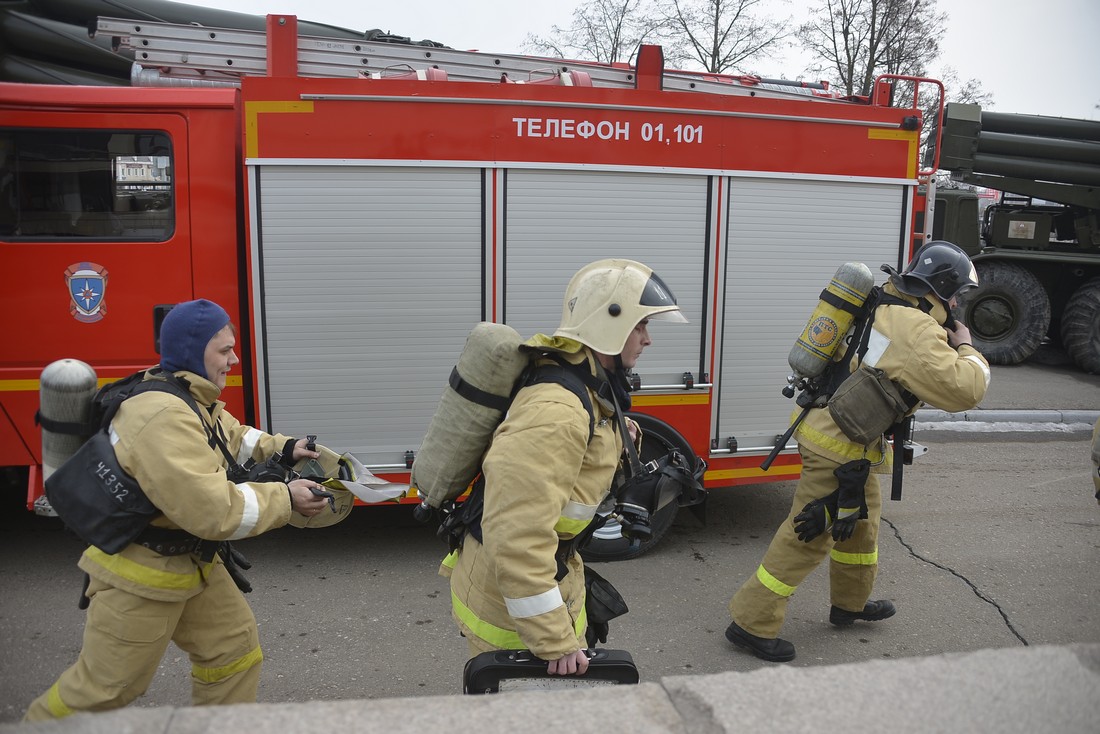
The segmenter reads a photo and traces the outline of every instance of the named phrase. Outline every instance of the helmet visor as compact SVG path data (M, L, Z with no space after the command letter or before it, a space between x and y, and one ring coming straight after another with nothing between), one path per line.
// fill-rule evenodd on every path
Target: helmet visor
M675 297L667 286L656 273L652 273L641 294L639 304L647 309L654 309L646 316L652 320L661 320L687 324L687 320L678 307Z

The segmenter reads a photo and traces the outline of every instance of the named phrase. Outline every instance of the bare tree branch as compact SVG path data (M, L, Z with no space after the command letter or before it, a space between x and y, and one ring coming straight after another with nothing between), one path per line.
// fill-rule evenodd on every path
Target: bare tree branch
M523 45L524 50L546 56L592 60L603 63L630 61L639 46L654 36L659 23L647 9L649 0L591 0L575 9L571 25L565 28L553 26L548 37L542 37L529 34Z
M800 26L796 35L802 45L817 61L813 69L818 72L832 71L847 94L866 95L870 94L875 77L884 73L917 76L925 75L927 66L939 55L938 38L942 36L947 18L945 14L937 12L935 0L820 0L819 5L813 10L809 21Z
M721 73L743 66L746 62L768 56L770 52L778 50L791 34L786 28L786 21L761 18L752 11L761 4L761 0L658 0L657 13L661 23L659 35L665 50L665 57L676 63L698 65L711 73Z

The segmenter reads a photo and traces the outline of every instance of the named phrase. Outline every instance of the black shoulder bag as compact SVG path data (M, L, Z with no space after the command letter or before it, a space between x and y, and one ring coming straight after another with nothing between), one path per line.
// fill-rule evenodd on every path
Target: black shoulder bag
M159 511L143 492L137 481L121 468L110 440L108 416L107 423L95 433L60 467L45 480L46 496L61 520L83 540L109 554L118 553L135 539ZM172 393L184 400L203 420L199 407L187 388L176 382L172 375L166 381L152 380L144 382L133 390L128 397L150 390L158 390Z

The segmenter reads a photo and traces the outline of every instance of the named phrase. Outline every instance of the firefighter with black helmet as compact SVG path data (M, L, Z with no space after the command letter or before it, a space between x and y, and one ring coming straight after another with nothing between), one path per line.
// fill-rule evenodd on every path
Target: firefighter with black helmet
M777 637L784 621L788 601L805 577L827 557L830 561L831 624L845 627L857 621L880 621L896 614L891 600L869 600L878 567L877 541L881 508L881 495L876 474L891 472L891 456L881 433L865 443L853 439L840 428L828 407L811 407L795 430L803 467L789 514L775 534L760 565L733 596L728 607L732 621L726 631L727 640L762 659L781 663L795 658L794 644ZM974 408L984 396L990 380L989 364L971 344L968 327L950 317L960 292L978 285L977 274L966 252L946 241L932 241L921 247L902 273L883 266L891 274L866 322L859 350L847 354L845 374L871 368L905 398L903 410L910 416L922 402L952 413Z
M440 572L450 577L453 616L472 656L497 649L525 649L548 662L548 674L582 674L587 671L584 569L572 541L593 522L598 507L607 495L623 451L623 440L616 428L614 400L625 410L630 405L625 370L632 368L651 341L647 328L650 320L686 321L669 289L648 266L631 260L606 258L583 267L571 278L564 296L560 325L552 336L537 334L524 346L548 359L564 360L596 380L585 382L594 412L592 418L577 395L561 384L542 382L523 387L512 402L504 422L496 429L482 465L484 506L478 534L467 533L460 548L446 558Z

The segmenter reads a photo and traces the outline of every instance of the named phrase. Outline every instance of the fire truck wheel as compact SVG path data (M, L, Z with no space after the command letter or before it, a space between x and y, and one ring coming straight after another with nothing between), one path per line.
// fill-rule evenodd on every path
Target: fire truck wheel
M974 345L990 363L1007 365L1020 363L1033 355L1050 328L1051 310L1049 298L1043 286L1033 274L1022 267L1011 263L983 261L975 264L979 277L979 286L960 296L956 314L970 329Z
M1061 327L1062 342L1067 352L1082 370L1094 374L1100 374L1100 278L1093 278L1082 285L1075 291L1068 301L1063 312Z
M649 540L632 545L630 540L622 536L621 527L617 521L611 520L602 528L595 532L591 540L580 552L583 560L596 562L626 560L638 557L657 545L673 525L679 507L676 502L671 502L653 515L650 525L653 534ZM674 429L666 423L645 414L632 413L627 414L641 426L644 435L640 457L643 463L665 456L670 450L676 449L686 456L695 455L687 441Z

